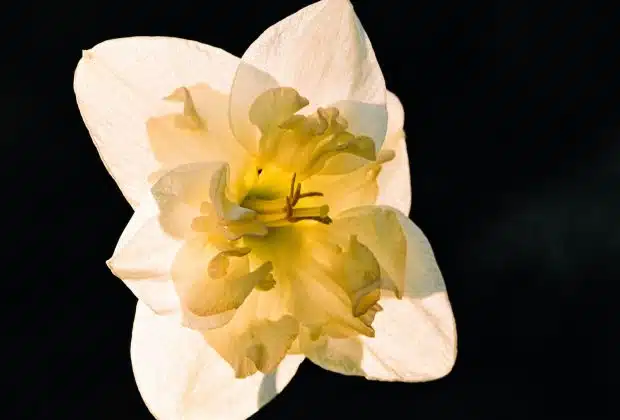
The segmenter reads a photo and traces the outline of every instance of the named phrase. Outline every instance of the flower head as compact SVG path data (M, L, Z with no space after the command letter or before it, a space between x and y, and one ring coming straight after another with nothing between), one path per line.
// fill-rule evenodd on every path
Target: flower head
M388 91L368 37L347 0L324 0L303 9L266 30L239 59L219 49L183 39L143 37L109 40L84 53L75 72L75 91L82 116L106 166L135 211L107 265L139 298L130 353L139 390L153 414L162 419L248 417L287 384L305 356L324 368L337 372L393 381L422 381L440 377L450 372L456 356L455 325L442 278L426 237L406 216L410 206L409 172L403 128L403 110L397 98ZM275 378L276 387L267 393L260 385Z

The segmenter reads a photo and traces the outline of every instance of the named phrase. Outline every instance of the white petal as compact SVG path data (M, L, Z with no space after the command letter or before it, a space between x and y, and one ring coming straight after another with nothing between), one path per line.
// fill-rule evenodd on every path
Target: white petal
M397 141L403 136L404 120L404 108L398 97L390 91L387 91L387 103L386 101L388 116L388 121L386 139L383 148L394 148Z
M137 209L121 236L112 257L107 262L110 270L127 285L134 294L154 311L158 313L176 313L179 308L179 301L171 277L171 271L172 263L182 242L174 239L162 230L159 220L159 211L153 198L142 198L142 203Z
M148 408L155 417L162 420L219 420L244 419L252 415L279 393L291 380L304 356L287 356L273 374L265 375L258 373L243 379L235 379L233 369L212 348L207 345L200 333L180 326L175 319L156 315L143 304L138 303L132 336L131 353L134 375L140 392Z
M255 141L257 129L251 126L248 116L249 108L259 94L278 85L293 88L310 101L310 106L304 110L311 113L319 106L337 106L349 124L349 130L357 135L366 135L374 139L378 151L387 130L386 92L384 79L371 44L349 1L345 0L323 0L304 8L267 29L245 52L233 85L231 96L231 124L237 138ZM250 146L250 150L255 152L255 146Z
M74 89L81 114L92 138L106 167L131 205L135 208L139 200L150 187L147 177L159 169L159 164L150 148L146 130L146 122L148 118L165 114L179 109L178 105L162 100L178 87L206 83L214 90L228 94L239 59L220 49L192 41L162 37L135 37L110 40L99 44L84 53L76 68L74 78Z
M393 160L382 165L382 168L377 179L379 189L379 193L376 202L377 205L387 205L396 208L406 215L409 214L411 206L411 186L409 162L405 138L405 134L403 130L404 118L404 111L402 105L397 97L393 93L388 91L387 101L388 117L388 130L385 143L383 145L383 150L392 150L396 153Z
M410 211L412 198L409 163L405 137L403 134L397 141L394 149L395 153L394 159L382 165L381 170L377 178L378 188L379 192L375 203L378 205L385 205L393 207L399 210L407 216Z
M444 282L427 239L416 225L399 212L395 212L407 235L407 273L404 296L401 300L385 296L380 301L383 311L378 312L372 325L376 332L375 338L359 337L364 351L357 357L362 360L351 360L351 339L331 340L325 351L308 356L316 363L327 369L345 374L362 374L370 379L390 381L426 381L443 377L451 371L456 359L456 327ZM361 371L350 368L355 363Z

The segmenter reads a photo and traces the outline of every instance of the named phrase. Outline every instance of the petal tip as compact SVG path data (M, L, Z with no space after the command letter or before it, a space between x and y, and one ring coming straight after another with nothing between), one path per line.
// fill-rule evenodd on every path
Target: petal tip
M89 50L82 50L82 59L87 60L91 60L94 58L94 54L92 49L87 49Z

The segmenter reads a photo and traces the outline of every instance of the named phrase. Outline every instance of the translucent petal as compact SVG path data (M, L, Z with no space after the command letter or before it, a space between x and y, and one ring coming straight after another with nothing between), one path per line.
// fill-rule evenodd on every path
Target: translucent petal
M392 160L383 164L377 179L378 183L378 194L376 200L376 205L387 205L396 208L406 215L408 215L411 207L411 186L409 162L405 138L405 134L403 130L404 118L404 110L399 100L396 95L388 91L387 99L388 119L388 130L385 143L382 150L393 150L396 157Z
M177 254L172 269L172 277L183 306L189 310L192 314L203 317L213 316L239 308L256 286L268 276L272 268L269 263L251 271L247 255L231 256L227 256L208 243L203 237L197 237L185 242ZM217 264L219 269L213 269Z
M303 186L304 190L311 191L319 191L323 193L324 200L330 206L330 215L333 217L348 209L360 206L374 204L377 198L379 191L377 180L377 175L380 174L381 169L379 164L365 160L356 168L348 172L344 168L340 174L334 174L334 169L336 157L331 160L330 173L326 174L322 171L315 175L304 181ZM352 161L349 159L343 159L341 164L346 165Z
M249 417L278 394L291 380L304 356L286 356L272 374L257 373L244 379L237 379L231 367L205 341L199 332L180 326L178 320L156 315L143 304L138 303L131 344L131 356L135 378L141 395L152 414L158 419L215 420L242 419Z
M112 257L107 262L111 271L126 284L137 297L157 313L177 313L180 307L178 299L171 280L170 270L175 256L182 243L169 235L162 229L159 220L157 205L152 198L141 199L142 203L137 209L121 236Z
M395 154L392 160L383 164L376 180L378 187L375 204L378 205L386 205L396 208L404 214L408 215L410 211L412 199L412 195L409 164L407 148L404 134L395 140L394 150Z
M249 144L249 150L256 150L257 134L249 119L249 109L256 97L266 90L278 86L292 87L311 102L307 112L313 112L317 107L337 105L349 123L349 130L356 135L365 135L371 137L379 150L387 129L386 93L384 79L370 42L348 0L323 0L306 7L268 28L245 52L235 78L231 95L231 124L236 136Z
M231 321L223 327L203 332L204 336L209 344L233 367L236 376L240 378L246 377L260 371L265 373L270 372L280 363L298 334L299 330L298 322L290 315L281 315L271 319L261 316L259 309L262 300L266 297L271 300L277 298L276 293L260 291L256 290L237 311Z
M179 87L206 83L215 91L228 94L239 59L220 49L188 40L162 37L133 37L105 41L86 51L76 67L74 78L74 88L78 105L84 121L106 167L131 205L135 208L150 186L149 176L159 170L161 166L152 150L147 133L146 122L150 118L178 111L178 105L163 99ZM220 120L221 116L210 118Z
M407 238L403 227L398 218L398 213L387 207L363 206L350 209L342 213L335 219L331 229L333 235L339 235L341 241L348 241L350 235L356 235L361 243L368 247L379 263L384 272L382 277L383 287L394 291L398 297L403 293L407 277Z
M221 163L199 162L181 165L163 175L152 188L152 194L155 199L160 210L160 222L163 228L168 234L183 239L192 233L192 221L200 215L201 204L211 201L210 190L213 178L227 165Z
M363 375L371 379L394 381L425 381L439 378L449 373L454 365L456 357L456 326L444 282L427 239L417 226L398 211L387 208L376 208L368 207L357 211L358 215L383 211L393 211L407 236L406 265L406 279L403 298L399 300L386 293L380 301L383 311L378 312L372 325L376 332L375 337L359 337L364 348L358 360L351 359L351 339L331 340L326 349L318 348L308 356L316 363L327 369L342 373ZM388 234L378 238L375 245L365 244L375 253L378 246L386 246L392 240ZM356 369L352 369L351 365L357 363Z
M247 191L243 183L244 172L252 163L250 157L240 143L235 140L229 127L228 116L228 93L221 93L204 84L191 86L179 88L165 99L183 102L185 111L179 110L179 112L149 119L146 123L151 148L156 158L164 169L172 169L179 165L192 162L210 162L217 161L226 162L230 165L231 177L234 185L241 190L237 195L241 196ZM156 178L155 174L150 178Z

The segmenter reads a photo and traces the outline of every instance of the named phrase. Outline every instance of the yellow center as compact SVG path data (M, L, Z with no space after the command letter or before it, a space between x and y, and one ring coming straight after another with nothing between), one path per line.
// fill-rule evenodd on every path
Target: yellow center
M297 114L309 102L290 87L267 90L256 99L249 111L249 119L260 131L256 153L236 167L232 161L215 171L211 177L208 200L200 200L199 212L191 221L192 236L188 236L173 265L172 276L182 304L193 321L199 320L204 337L231 365L239 376L246 376L258 370L270 372L287 352L307 352L324 337L373 336L372 322L379 307L381 269L372 252L351 232L332 219L347 208L347 202L373 204L377 193L376 179L383 163L394 157L393 152L375 153L375 142L368 137L355 135L348 131L348 124L335 107L319 108L311 115ZM201 142L210 126L193 100L191 88L179 88L169 99L184 101L183 114L149 122L151 138L163 141L169 137L161 127L168 123L171 131Z

